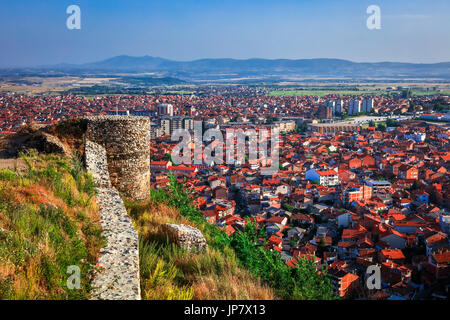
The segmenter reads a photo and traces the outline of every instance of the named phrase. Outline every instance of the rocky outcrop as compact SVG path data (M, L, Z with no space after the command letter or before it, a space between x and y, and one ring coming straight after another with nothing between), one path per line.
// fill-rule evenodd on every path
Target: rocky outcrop
M97 188L97 201L99 206L101 221L102 233L108 244L100 251L100 255L92 284L91 300L140 300L139 252L138 251L138 235L127 212L118 191L112 187L109 178L106 150L102 146L91 141L87 140L85 147L85 160L87 169L92 172Z
M21 152L24 152L30 149L33 149L40 153L51 154L56 154L64 156L70 156L72 152L69 147L64 144L58 137L45 132L40 128L34 125L30 125L23 128L3 141L3 146L0 147L5 149L8 156L15 157Z
M186 225L182 224L179 225L166 223L162 227L162 231L168 236L171 241L175 243L179 246L187 250L195 250L202 251L206 250L207 245L206 240L200 230L191 226Z

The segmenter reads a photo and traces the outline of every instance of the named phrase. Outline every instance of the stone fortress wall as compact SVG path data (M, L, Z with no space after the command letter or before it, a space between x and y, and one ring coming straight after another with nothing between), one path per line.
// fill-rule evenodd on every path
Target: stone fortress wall
M105 247L100 250L100 254L94 274L90 300L141 300L139 262L139 245L138 234L133 225L131 219L128 215L120 194L135 200L142 200L150 196L150 118L143 117L115 116L87 117L87 130L85 134L85 163L87 170L92 173L96 185L97 201L99 206L102 234L106 239L107 243ZM199 229L185 225L165 224L162 230L173 242L187 250L204 251L207 246L206 240Z
M112 185L122 194L126 197L136 200L142 200L148 197L150 192L150 120L148 117L118 116L98 116L94 117L87 117L88 125L85 138L104 147L107 154L107 160L109 175Z
M112 300L141 300L139 268L138 234L134 228L131 219L127 213L119 192L125 196L135 200L141 200L147 198L150 193L150 119L145 117L112 116L87 117L88 123L87 130L85 134L85 160L86 168L92 173L96 184L97 200L99 205L102 233L108 243L101 249L97 267L92 284L91 299Z

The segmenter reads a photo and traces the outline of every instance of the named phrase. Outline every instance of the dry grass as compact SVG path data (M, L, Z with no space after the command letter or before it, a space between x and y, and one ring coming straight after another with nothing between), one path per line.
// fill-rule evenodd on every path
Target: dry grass
M141 278L141 287L144 299L155 299L160 300L174 299L178 300L185 299L212 300L241 300L254 299L271 300L276 298L272 289L264 285L246 270L241 268L232 249L227 248L222 251L209 247L205 252L189 252L170 243L161 231L161 226L166 223L184 224L196 227L193 223L184 217L175 209L163 204L150 202L135 204L127 203L128 210L134 221L135 226L139 233L141 240L140 248Z
M260 300L274 300L274 293L266 287L263 286L250 275L241 269L239 275L227 274L220 278L215 275L209 275L194 283L193 287L194 289L194 296L199 297L199 299L213 300L218 298L226 300L237 300L241 299Z
M95 264L99 250L104 245L99 222L99 215L89 175L69 159L32 154L21 159L27 164L27 170L14 170L6 169L0 170L0 299L86 299L89 291L89 272ZM70 264L80 266L82 278L82 290L68 290L66 286L67 268Z

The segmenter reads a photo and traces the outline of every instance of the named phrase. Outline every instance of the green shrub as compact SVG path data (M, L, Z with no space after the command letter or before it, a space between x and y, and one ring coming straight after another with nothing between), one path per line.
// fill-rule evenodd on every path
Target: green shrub
M0 172L0 180L7 181L13 181L17 179L18 177L18 175L13 171L9 169L1 169Z

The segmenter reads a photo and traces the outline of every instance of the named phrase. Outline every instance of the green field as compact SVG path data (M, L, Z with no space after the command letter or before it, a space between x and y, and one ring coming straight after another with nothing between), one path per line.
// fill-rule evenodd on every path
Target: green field
M296 88L291 89L289 88L272 90L267 94L270 96L316 96L323 97L332 94L344 96L345 95L373 95L400 94L401 90L386 90L386 87L370 87L360 86L362 87L344 88L335 87L313 88L298 89ZM450 95L450 89L447 87L442 87L438 89L430 87L412 87L411 92L413 96L440 95Z
M332 94L347 95L359 95L382 94L386 94L386 91L380 90L275 90L277 91L272 91L267 95L272 96L318 96L320 97Z
M449 89L445 90L447 89L436 91L438 90L428 90L430 91L423 90L413 89L415 88L412 89L412 93L414 96L418 96L437 95L450 95L450 91Z
M168 95L191 95L195 93L191 91L177 90L172 90L170 91L157 92L151 91L152 92L147 92L147 94L151 94L153 95L157 94Z

